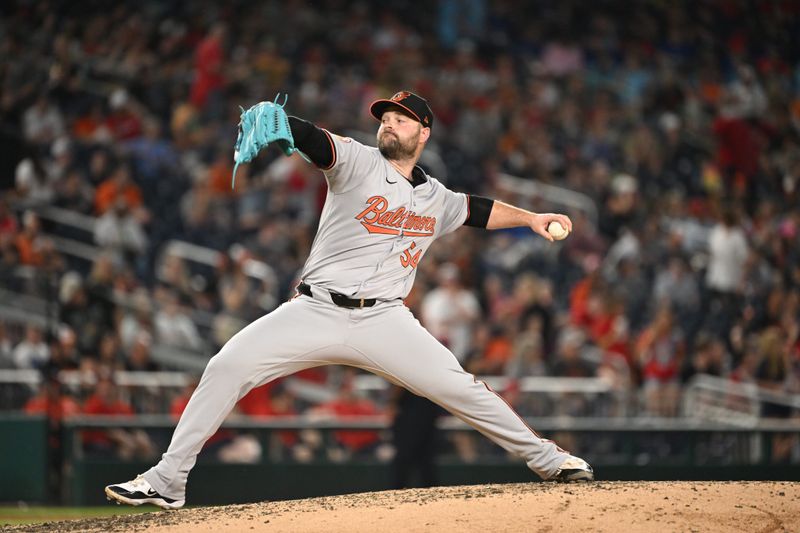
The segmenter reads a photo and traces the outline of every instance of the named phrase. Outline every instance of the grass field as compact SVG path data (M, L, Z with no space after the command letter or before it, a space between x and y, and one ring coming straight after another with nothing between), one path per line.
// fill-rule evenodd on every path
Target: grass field
M98 507L59 507L37 506L0 506L0 526L31 524L54 521L112 516L116 515L145 513L161 510L151 506L136 507L109 505Z

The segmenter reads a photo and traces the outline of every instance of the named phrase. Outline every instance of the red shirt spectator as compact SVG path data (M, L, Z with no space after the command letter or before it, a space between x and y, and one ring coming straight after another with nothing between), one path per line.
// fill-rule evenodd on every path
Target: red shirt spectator
M58 393L50 395L45 391L29 399L23 409L26 414L45 414L48 419L59 422L67 417L78 415L81 411L80 405L71 397Z
M205 107L210 93L222 87L224 82L222 72L224 57L222 44L225 31L223 26L217 24L211 30L208 36L200 42L197 48L195 58L195 78L191 89L190 100L192 104L201 109Z
M364 416L375 416L381 413L371 400L356 397L349 382L345 382L337 398L321 405L317 408L318 412L331 414L336 418L343 421L358 419ZM340 444L351 451L359 451L379 442L379 436L377 431L369 430L340 430L333 433L335 440Z
M760 153L760 147L753 128L746 120L739 118L729 118L719 117L714 121L713 130L718 140L718 149L717 158L720 168L740 173L750 179L757 173Z
M135 414L133 408L119 397L119 393L115 384L109 378L100 378L96 386L95 392L85 401L83 409L83 413L87 415L104 416L131 416ZM114 443L105 430L88 430L83 433L84 444L102 447L113 447Z
M112 138L118 141L123 141L141 137L143 130L142 120L136 110L135 105L124 90L118 90L111 94L110 100L111 114L106 118L105 123L106 128L110 131Z
M642 331L636 344L636 348L644 379L662 383L666 383L677 379L683 358L684 352L684 347L679 330L675 328L672 312L667 306L659 310L652 322Z
M70 396L62 393L61 384L57 379L50 378L45 383L43 389L40 393L28 400L23 409L26 414L32 415L45 414L51 428L58 429L63 419L80 414L81 408L77 401ZM48 445L53 449L58 449L62 446L59 432L50 432L48 438Z
M244 414L255 417L274 418L280 417L293 416L297 414L292 396L284 387L276 386L276 381L254 388L238 402L237 407ZM278 431L278 438L284 446L291 447L300 440L296 431Z

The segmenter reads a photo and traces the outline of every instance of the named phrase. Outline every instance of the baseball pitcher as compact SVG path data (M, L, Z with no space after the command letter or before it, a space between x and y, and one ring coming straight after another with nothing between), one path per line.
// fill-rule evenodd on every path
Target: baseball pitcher
M288 154L298 150L324 173L329 189L311 252L302 272L295 298L250 324L229 340L210 361L175 430L170 445L158 464L132 481L106 486L107 497L133 506L148 503L172 510L184 505L188 476L205 441L216 431L238 400L254 387L307 368L331 364L349 365L367 370L435 402L507 450L521 456L531 470L547 481L593 481L591 465L536 434L502 397L462 368L453 354L422 327L402 301L412 288L419 263L435 240L464 225L493 229L525 226L552 242L547 225L554 221L571 231L571 219L561 214L537 214L490 199L452 192L416 165L430 135L435 117L425 100L408 90L370 104L370 112L379 122L376 149L332 133L299 118L286 116L282 106L265 101L242 113L235 155L236 163L249 161L265 146L273 142Z

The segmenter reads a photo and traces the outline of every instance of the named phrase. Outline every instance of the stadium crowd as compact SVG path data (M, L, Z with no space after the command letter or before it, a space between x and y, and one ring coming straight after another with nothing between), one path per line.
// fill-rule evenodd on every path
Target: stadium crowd
M795 2L712 0L693 2L592 3L590 17L580 2L457 1L413 2L116 2L3 2L0 21L0 288L57 302L57 330L0 322L0 360L5 368L78 369L106 376L111 369L156 370L164 366L152 358L153 345L162 344L211 355L240 328L289 298L313 239L326 188L322 174L301 159L270 150L238 171L235 190L230 184L239 108L288 92L287 111L341 134L369 141L377 125L367 112L369 102L407 88L427 98L437 118L428 150L441 156L440 178L452 189L505 200L537 211L566 209L541 197L516 194L503 186L503 173L579 192L591 199L597 210L570 209L575 232L555 246L525 230L483 231L465 228L445 238L422 262L408 305L469 370L481 375L603 377L640 398L639 413L677 416L681 389L694 374L703 373L800 394L800 44L800 6ZM100 251L90 264L58 247L53 235L76 237L37 214L42 206L54 206L97 218L90 243ZM168 240L185 241L223 252L212 270L198 274L184 258L163 253ZM267 264L269 275L256 278L244 271L249 259ZM98 409L106 390L95 390L91 400L68 409ZM776 407L765 416L790 416L790 410ZM325 369L308 377L325 382L331 376ZM533 406L519 406L525 414L542 414ZM282 412L295 412L281 396Z

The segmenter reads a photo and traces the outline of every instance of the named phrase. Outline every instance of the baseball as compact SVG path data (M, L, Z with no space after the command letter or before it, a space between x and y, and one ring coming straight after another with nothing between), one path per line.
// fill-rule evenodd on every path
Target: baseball
M548 224L547 230L550 235L556 240L561 240L565 239L568 235L569 231L565 228L557 221L553 221Z

